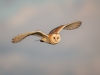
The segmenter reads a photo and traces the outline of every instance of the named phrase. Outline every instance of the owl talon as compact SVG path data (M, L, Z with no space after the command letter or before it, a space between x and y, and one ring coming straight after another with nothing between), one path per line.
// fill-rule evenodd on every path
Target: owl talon
M40 40L40 42L45 42L42 40Z

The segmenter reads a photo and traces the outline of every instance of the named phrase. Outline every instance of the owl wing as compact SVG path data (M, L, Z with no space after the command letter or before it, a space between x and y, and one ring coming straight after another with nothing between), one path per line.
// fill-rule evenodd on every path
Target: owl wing
M82 22L80 21L76 21L78 22L74 22L70 24L67 24L59 26L50 31L50 33L48 34L58 33L63 29L68 30L72 30L77 28L80 27L80 26Z
M49 36L44 33L40 31L31 31L33 32L29 32L21 34L13 38L12 41L14 43L18 43L19 42L28 36L33 35L40 37L47 37Z

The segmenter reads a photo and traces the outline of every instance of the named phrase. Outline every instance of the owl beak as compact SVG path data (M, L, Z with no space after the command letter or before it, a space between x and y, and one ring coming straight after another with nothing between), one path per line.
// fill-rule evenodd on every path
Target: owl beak
M54 40L57 42L57 39Z

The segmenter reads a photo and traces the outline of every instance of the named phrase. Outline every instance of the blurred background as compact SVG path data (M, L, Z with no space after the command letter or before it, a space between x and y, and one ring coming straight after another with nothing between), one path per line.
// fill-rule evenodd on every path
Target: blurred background
M100 28L100 1L98 0L0 0L0 75L100 75ZM21 42L14 44L11 42L12 40L16 35L30 31L40 30L44 32L45 33L49 33L49 31L58 26L64 24L68 24L76 21L82 21L82 25L78 29L72 30L62 30L61 33L61 41L56 45L52 45L44 43L36 42L34 41L40 39L40 38L34 36L30 36L21 41Z

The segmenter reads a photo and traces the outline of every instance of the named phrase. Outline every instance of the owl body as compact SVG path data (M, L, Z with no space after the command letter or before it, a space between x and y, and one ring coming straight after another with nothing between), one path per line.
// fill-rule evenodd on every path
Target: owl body
M50 44L54 44L52 45L59 43L61 38L60 35L61 34L48 34L48 38L46 37L42 37L40 41L40 42L44 42Z
M70 24L67 24L59 26L50 31L49 34L46 34L40 31L35 31L29 32L22 34L19 35L13 38L12 41L13 43L17 43L24 39L25 38L30 35L34 35L42 38L38 41L43 42L54 45L60 42L61 38L60 34L58 33L63 29L68 30L72 30L77 28L80 27L80 26L82 22L80 21L76 21L78 22L74 22Z

